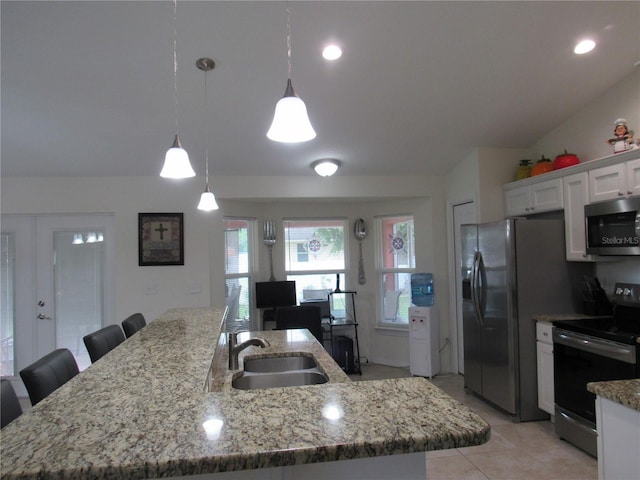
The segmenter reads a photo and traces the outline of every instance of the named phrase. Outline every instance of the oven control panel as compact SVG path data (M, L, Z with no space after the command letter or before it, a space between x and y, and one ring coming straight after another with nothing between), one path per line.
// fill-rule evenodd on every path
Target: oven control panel
M640 306L640 285L636 284L626 283L616 283L615 286L613 298L614 303L620 305L634 306L636 307Z

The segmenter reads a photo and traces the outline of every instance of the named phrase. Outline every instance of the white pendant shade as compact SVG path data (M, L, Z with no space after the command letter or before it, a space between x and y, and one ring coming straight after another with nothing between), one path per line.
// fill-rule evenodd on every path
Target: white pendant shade
M165 160L160 176L166 178L178 179L192 177L196 175L190 163L188 153L182 147L176 134L173 144L166 153Z
M317 136L309 120L305 103L294 93L290 78L287 83L287 88L284 97L280 99L276 105L273 121L267 133L267 137L274 141L288 143L295 143L309 141Z
M205 211L210 211L217 210L219 207L216 201L214 194L210 191L208 186L206 191L202 193L199 204L198 203L197 209Z

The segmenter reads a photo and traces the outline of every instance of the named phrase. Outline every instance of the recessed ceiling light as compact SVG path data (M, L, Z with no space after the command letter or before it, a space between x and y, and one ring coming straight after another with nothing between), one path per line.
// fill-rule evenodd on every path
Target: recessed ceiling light
M594 41L589 39L588 39L580 41L574 48L574 53L581 55L587 53L591 51L595 48L595 44L596 45Z
M323 57L327 60L332 61L336 60L341 57L342 53L342 51L340 47L334 44L330 45L329 45L324 48L322 53Z

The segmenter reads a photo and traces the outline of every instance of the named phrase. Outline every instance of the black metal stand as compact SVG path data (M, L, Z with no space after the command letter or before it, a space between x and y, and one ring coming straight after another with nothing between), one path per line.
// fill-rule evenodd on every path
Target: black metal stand
M358 324L356 316L355 303L355 296L357 292L353 291L338 291L329 293L329 299L331 314L329 321L329 326L332 356L343 369L347 373L353 373L362 374L361 370L358 333ZM337 336L333 333L336 328L340 329L353 328L354 334L353 344L350 342L342 336ZM345 309L338 308L340 305L339 297L342 297L342 306ZM355 347L349 351L351 344ZM340 348L337 347L339 342Z

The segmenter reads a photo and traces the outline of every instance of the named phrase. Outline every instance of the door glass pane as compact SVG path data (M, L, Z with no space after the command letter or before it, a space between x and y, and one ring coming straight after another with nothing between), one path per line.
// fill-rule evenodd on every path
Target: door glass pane
M1 234L1 245L0 292L0 377L15 376L14 365L14 289L15 267L15 239L13 234Z
M84 336L102 327L104 306L104 231L77 231L75 232L54 232L54 275L56 342L56 348L68 348L73 353L80 368L84 369L91 363L83 341Z

